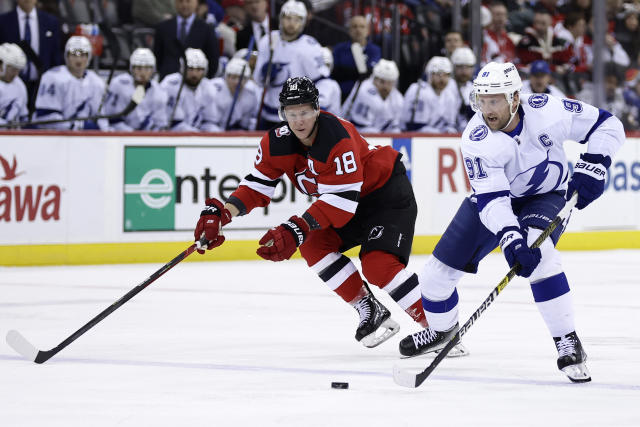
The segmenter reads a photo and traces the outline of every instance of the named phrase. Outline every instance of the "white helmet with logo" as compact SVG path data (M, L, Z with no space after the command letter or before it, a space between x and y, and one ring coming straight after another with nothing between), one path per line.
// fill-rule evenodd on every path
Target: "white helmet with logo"
M471 94L471 106L475 111L479 111L477 104L478 95L488 95L503 94L509 104L511 117L509 121L505 127L507 127L517 112L517 105L514 111L512 104L516 93L522 89L522 82L519 73L514 64L509 62L503 63L490 62L481 69L473 83L473 90Z
M88 38L81 36L73 36L68 39L65 45L65 61L67 56L71 52L79 52L84 53L88 55L88 61L91 61L92 53L92 46Z
M377 77L383 80L392 81L396 82L399 76L399 71L397 66L394 61L384 59L380 59L373 69L372 73L373 77Z
M248 63L244 59L238 58L232 58L227 64L225 70L225 76L229 75L233 75L238 76L243 75L245 79L250 77L250 67Z
M307 11L306 7L303 2L294 0L289 0L283 5L280 11L280 20L284 15L297 16L302 18L302 29L305 26L307 17Z
M428 76L435 73L440 73L451 74L453 70L451 62L448 58L441 56L433 56L428 62L426 66L425 71Z
M206 74L208 70L208 60L202 50L193 48L187 48L185 51L185 56L187 64L186 63L187 68L195 68L204 69Z
M4 70L7 65L11 66L21 71L26 65L26 57L24 53L19 46L13 43L3 43L0 47L0 61L2 61L2 69L0 72L4 73Z
M156 59L153 53L150 49L146 48L136 48L132 53L130 57L130 72L134 66L145 67L152 67L155 71L156 63Z
M472 50L468 47L460 47L455 49L451 56L451 61L455 67L455 65L475 66L476 62L476 57Z

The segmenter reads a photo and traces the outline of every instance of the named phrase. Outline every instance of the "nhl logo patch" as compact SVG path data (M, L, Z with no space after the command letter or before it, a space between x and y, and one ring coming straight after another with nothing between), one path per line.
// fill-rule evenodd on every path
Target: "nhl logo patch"
M546 94L535 94L531 96L530 96L528 100L529 105L533 108L540 108L544 106L548 101L548 95Z
M479 141L485 138L488 134L488 128L484 125L479 125L472 130L469 135L469 139L473 141Z
M290 134L290 131L287 125L285 125L281 127L276 129L275 132L276 137L280 137L285 136Z

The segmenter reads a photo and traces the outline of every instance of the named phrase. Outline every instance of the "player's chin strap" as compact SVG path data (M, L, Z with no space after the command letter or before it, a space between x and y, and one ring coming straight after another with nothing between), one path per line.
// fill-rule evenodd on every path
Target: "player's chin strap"
M514 96L516 92L515 92L511 94L511 100L508 99L507 94L505 94L505 98L506 96L510 106L510 119L504 127L500 129L502 131L506 129L510 124L513 120L518 111L519 102L517 107L516 105L515 111L512 111L513 107L513 104Z

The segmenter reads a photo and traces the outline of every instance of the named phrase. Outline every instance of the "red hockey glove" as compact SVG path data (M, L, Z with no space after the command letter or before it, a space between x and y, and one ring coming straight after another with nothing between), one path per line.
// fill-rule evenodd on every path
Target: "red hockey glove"
M206 208L202 211L194 233L194 237L197 244L197 251L201 254L205 254L205 248L209 250L219 246L225 241L225 237L220 234L221 227L231 222L232 217L230 211L225 209L222 202L214 198L210 198L205 201ZM201 246L199 242L203 236L208 240L207 246Z
M257 254L262 258L273 261L277 261L288 260L295 252L297 247L301 245L310 229L305 220L297 216L292 216L288 221L276 227L269 230L259 241L260 246L257 250Z

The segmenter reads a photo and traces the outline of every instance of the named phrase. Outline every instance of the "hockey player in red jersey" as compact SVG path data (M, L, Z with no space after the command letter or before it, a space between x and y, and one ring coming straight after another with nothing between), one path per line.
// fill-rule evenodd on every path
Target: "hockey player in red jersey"
M219 229L230 222L234 216L249 214L254 208L268 206L280 178L286 174L300 192L317 198L303 214L293 216L280 225L271 229L260 239L257 254L266 260L281 261L289 259L298 248L308 264L329 287L359 312L360 319L355 338L368 347L375 347L399 331L399 325L390 318L390 312L371 293L352 261L341 253L359 245L362 273L368 282L384 289L419 325L426 326L417 275L406 270L413 238L417 207L412 188L399 153L389 146L382 147L369 145L351 123L318 109L318 91L312 81L305 76L287 79L279 96L281 123L267 132L261 140L253 170L243 179L224 205L218 199L208 199L194 233L196 242L204 235L209 242L207 250L221 245L225 240Z

